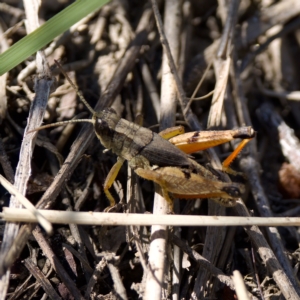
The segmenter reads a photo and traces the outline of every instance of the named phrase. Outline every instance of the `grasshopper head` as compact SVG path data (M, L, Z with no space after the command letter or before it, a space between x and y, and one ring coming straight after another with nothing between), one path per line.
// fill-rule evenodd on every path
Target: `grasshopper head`
M120 119L120 118L112 108L105 108L103 111L99 112L93 114L93 121L95 133L97 137L100 141L103 146L108 149L111 149L111 146L113 138L115 132L115 128Z

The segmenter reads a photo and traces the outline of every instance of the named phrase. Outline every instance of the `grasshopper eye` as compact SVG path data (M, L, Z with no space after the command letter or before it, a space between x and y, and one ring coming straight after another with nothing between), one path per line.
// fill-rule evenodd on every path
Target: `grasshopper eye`
M100 141L102 145L108 149L112 148L111 147L111 137L113 136L113 132L106 121L102 119L98 118L97 117L94 124L94 128L96 135Z
M96 118L95 127L96 132L98 132L102 134L109 134L110 130L111 131L108 124L105 120L98 118Z

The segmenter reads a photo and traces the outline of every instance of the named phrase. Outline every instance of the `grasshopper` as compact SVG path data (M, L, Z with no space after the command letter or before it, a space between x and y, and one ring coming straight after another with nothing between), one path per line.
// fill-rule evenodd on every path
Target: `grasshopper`
M126 120L119 117L112 108L107 108L99 112L94 111L84 98L78 89L64 71L64 74L71 85L77 92L78 96L92 114L92 119L82 119L60 122L42 126L29 132L39 131L46 128L64 125L70 123L85 122L92 123L97 137L103 146L117 155L117 161L110 171L104 183L104 191L110 203L110 207L115 206L115 200L109 190L113 183L123 163L127 161L129 166L134 170L136 174L145 179L150 180L158 184L161 188L162 195L168 203L171 211L173 210L173 202L169 194L179 198L212 198L218 202L225 206L235 206L235 198L241 197L243 185L236 183L228 183L218 180L217 176L207 169L192 159L186 152L190 152L198 151L197 147L192 149L187 150L182 144L203 147L203 136L206 136L208 140L213 141L209 137L210 131L189 133L170 138L170 141L165 138L177 134L178 129L165 131L160 134L157 134L148 129ZM220 144L225 142L222 136L227 135L225 139L227 141L237 137L244 138L246 142L254 137L255 133L251 127L247 127L233 131L228 131L230 135L224 131L215 131L216 135L222 137L210 145Z

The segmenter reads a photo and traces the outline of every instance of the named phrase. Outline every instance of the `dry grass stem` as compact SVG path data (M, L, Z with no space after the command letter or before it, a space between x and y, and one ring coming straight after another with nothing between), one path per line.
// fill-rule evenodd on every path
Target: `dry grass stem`
M163 215L139 214L124 214L114 213L106 214L107 213L60 211L55 210L36 210L39 214L50 222L56 224L69 224L92 225L111 225L127 226L132 225L149 226L153 225L176 226L230 226L250 226L254 225L261 226L298 226L300 223L300 218L294 217L295 218L277 217L270 218L250 217L211 216L189 216ZM5 207L0 216L4 220L12 222L18 220L21 222L37 222L36 218L29 210Z

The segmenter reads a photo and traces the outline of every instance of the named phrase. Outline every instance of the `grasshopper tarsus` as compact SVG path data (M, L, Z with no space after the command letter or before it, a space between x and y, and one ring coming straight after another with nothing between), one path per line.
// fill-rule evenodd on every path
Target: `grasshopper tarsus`
M111 205L105 208L104 211L105 212L119 212L121 209L123 205L120 203L116 203L118 204L114 204L112 207Z

